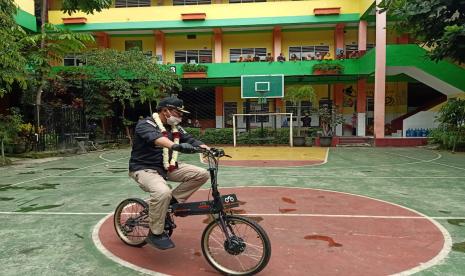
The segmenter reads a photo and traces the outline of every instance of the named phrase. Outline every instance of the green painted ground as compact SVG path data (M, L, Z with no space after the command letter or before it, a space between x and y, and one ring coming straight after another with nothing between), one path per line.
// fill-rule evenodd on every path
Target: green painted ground
M124 198L133 196L142 197L146 196L128 176L126 170L129 150L118 150L76 156L39 164L24 165L0 169L0 236L1 242L0 259L1 275L140 275L107 259L96 249L91 239L93 226L108 213ZM346 192L373 197L405 206L437 219L449 232L454 244L453 249L444 262L418 274L423 275L463 275L465 268L465 155L411 148L390 149L380 148L331 148L328 163L321 166L298 168L221 168L219 182L223 186L274 185L319 188ZM182 156L183 160L199 165L198 155ZM67 212L78 213L71 215L58 214Z

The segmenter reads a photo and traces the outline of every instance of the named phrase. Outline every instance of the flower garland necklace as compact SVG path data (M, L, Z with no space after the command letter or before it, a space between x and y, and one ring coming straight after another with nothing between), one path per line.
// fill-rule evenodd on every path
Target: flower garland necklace
M163 149L163 165L165 169L166 170L170 172L174 171L177 167L176 164L177 162L178 152L173 150L171 160L169 160L169 149L165 147ZM163 136L169 139L168 131L166 129L161 121L161 120L158 113L153 113L153 118L155 122L161 131ZM180 134L178 130L176 125L172 125L172 132L175 144L179 144L180 138Z

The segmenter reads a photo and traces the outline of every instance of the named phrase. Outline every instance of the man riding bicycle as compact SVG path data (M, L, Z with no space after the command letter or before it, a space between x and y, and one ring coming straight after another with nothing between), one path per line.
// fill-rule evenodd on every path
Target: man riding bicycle
M184 202L209 179L209 172L202 168L177 162L177 153L195 153L195 147L210 148L202 142L194 138L178 125L182 120L183 113L190 113L184 109L183 101L175 97L168 97L161 100L157 107L157 112L151 117L139 120L136 126L134 139L129 164L129 176L137 182L142 190L150 193L149 206L149 220L150 232L147 238L147 243L161 250L173 248L174 244L164 230L165 217L170 203ZM171 190L166 181L182 182L175 189Z

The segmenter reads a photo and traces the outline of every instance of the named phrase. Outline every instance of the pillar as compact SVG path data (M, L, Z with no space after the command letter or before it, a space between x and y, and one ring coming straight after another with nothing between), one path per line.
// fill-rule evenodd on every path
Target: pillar
M214 31L214 63L222 63L222 56L223 52L222 48L222 32L220 28L216 28L212 31Z
M282 51L282 37L281 28L280 26L276 26L273 30L273 52L272 54L275 60L277 60L277 58L280 54Z
M359 54L360 56L364 55L367 49L367 25L368 27L367 21L362 20L362 21L359 22L358 37L358 48Z
M381 13L379 8L376 6L376 43L375 80L374 103L374 134L375 138L384 138L385 112L385 98L386 76L386 12ZM378 7L382 0L376 0L376 4Z
M344 84L334 84L334 104L341 113L343 112L343 104L344 96L343 92L344 88ZM343 134L343 126L344 125L340 124L336 126L336 136L342 136Z
M335 44L334 55L334 59L338 59L337 58L339 51L344 51L344 30L345 24L339 23L340 24L336 24L336 26L334 34Z
M366 79L359 79L357 85L357 127L356 125L357 131L357 136L362 136L362 137L366 136Z
M166 64L165 45L165 36L164 32L157 30L154 31L155 39L155 44L156 48L155 50L155 54L157 58L157 62L161 64Z
M223 101L224 103L223 96L223 87L218 86L216 87L215 88L215 112L216 124L216 128L223 128L224 126L224 110Z
M110 40L109 35L105 32L95 32L94 35L96 39L97 45L100 48L110 48Z

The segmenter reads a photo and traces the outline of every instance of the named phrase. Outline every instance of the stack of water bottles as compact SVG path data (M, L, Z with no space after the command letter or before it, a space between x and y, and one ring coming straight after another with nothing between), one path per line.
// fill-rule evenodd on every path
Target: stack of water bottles
M406 137L428 137L428 136L431 131L431 129L422 128L418 128L412 129L414 128L410 128L406 130Z

